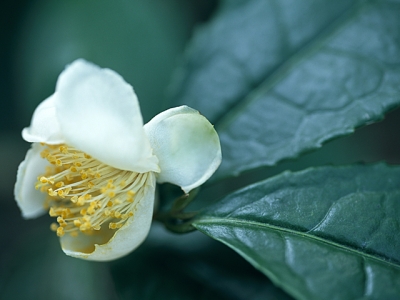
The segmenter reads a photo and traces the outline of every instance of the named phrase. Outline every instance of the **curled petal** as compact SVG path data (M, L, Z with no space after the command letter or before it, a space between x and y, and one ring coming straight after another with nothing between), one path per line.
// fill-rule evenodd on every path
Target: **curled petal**
M35 184L39 175L45 171L45 167L49 163L40 157L41 146L35 142L28 151L24 161L19 166L17 174L17 179L14 190L16 201L22 212L23 217L28 219L37 217L41 215L45 212L43 205L47 194L42 193L38 190L35 189Z
M63 250L67 255L78 258L96 261L107 261L119 258L129 253L138 247L144 240L147 236L150 228L152 219L155 193L155 177L154 173L150 172L145 185L141 190L140 194L136 195L141 198L135 208L134 216L129 218L124 225L116 231L106 228L100 230L97 235L95 231L93 235L81 235L77 237L72 237L67 234L61 238L61 245Z
M205 182L215 171L221 163L221 150L218 136L212 124L203 116L197 111L186 106L182 106L164 111L153 118L150 122L145 125L145 130L151 145L155 154L158 158L161 171L158 175L158 182L169 182L181 186L186 193Z
M55 94L54 94L45 100L38 106L34 112L31 122L30 127L24 128L22 134L23 139L29 142L42 142L48 144L60 144L64 142L56 115L55 102Z
M56 88L57 97L55 102L57 117L66 143L89 154L104 163L119 169L128 170L139 172L158 171L157 159L152 153L151 148L143 130L143 122L137 98L132 87L124 81L122 77L112 70L100 68L83 60L77 60L66 68L59 77Z

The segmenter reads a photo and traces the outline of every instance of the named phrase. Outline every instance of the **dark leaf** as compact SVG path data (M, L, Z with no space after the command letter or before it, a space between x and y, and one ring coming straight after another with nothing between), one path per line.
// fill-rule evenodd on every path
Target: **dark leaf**
M354 128L382 119L384 113L400 103L400 3L395 1L353 1L345 0L335 1L325 0L303 1L285 0L279 1L243 0L239 1L223 1L219 10L210 23L198 30L188 50L185 63L176 77L173 87L174 104L186 104L199 110L214 122L220 135L223 153L223 162L216 176L222 177L236 175L243 171L262 166L271 166L284 159L293 158L306 151L320 147L325 141L353 132Z
M283 289L298 299L397 299L400 295L400 167L389 167L383 164L369 166L331 167L317 168L295 173L286 172L269 180L255 184L230 195L201 214L193 225L202 232L224 243L236 251Z

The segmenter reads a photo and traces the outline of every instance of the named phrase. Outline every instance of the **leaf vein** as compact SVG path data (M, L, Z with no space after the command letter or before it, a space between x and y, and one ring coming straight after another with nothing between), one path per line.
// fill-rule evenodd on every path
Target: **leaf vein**
M317 223L314 227L307 231L306 233L311 233L316 230L323 225L330 214L331 210L335 207L336 203L337 202L332 202L326 213L321 220L321 221Z
M262 80L255 86L254 90L248 93L248 95L240 99L233 105L231 111L214 122L214 124L218 130L224 129L235 117L243 108L248 106L256 99L255 95L258 90L270 91L274 85L279 80L296 65L295 61L301 61L302 58L310 55L323 47L325 41L332 37L333 34L339 30L366 6L371 4L370 1L360 1L355 4L325 28L315 35L314 38L294 52L292 56L285 62L279 65Z
M328 240L322 237L310 234L307 232L302 232L296 231L291 229L265 223L254 221L243 220L235 218L230 218L228 219L215 217L213 218L207 218L194 221L192 225L197 229L197 225L206 224L231 224L233 223L236 227L240 224L249 226L265 228L271 231L279 232L277 233L282 234L286 233L290 234L311 240L311 241L323 243L337 248L343 251L345 251L354 255L358 255L365 259L369 259L375 261L393 268L400 269L400 265L396 263L386 260L382 257L362 252L354 248L347 245L340 244L334 241Z

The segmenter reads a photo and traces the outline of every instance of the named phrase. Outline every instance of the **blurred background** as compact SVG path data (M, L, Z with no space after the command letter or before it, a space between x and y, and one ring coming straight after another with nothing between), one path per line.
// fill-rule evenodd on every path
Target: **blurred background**
M51 221L47 216L34 220L23 220L14 199L13 191L18 164L22 161L29 146L20 136L22 128L28 126L34 109L40 102L53 93L57 77L67 64L80 57L116 71L129 83L133 85L139 98L145 122L159 112L169 107L168 89L174 70L178 67L187 43L196 28L209 19L218 6L218 0L78 0L3 0L0 5L0 181L0 299L143 299L263 299L268 293L277 299L290 298L274 287L260 274L229 249L197 233L180 236L169 233L158 223L154 226L148 240L140 249L127 257L112 263L91 263L66 257L60 249L57 237L48 229ZM235 189L276 174L286 169L299 170L310 166L328 164L347 164L361 161L370 162L385 160L391 163L400 163L400 140L398 132L400 116L399 110L389 113L384 121L358 130L354 135L333 141L317 151L303 156L297 161L285 162L276 167L261 169L246 173L239 177L206 187L195 207L201 207Z

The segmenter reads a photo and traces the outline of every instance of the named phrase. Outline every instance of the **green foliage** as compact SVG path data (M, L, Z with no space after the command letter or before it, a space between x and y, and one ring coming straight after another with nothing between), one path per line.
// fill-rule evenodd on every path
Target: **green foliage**
M320 1L275 1L250 0L246 1L223 1L220 9L212 21L197 32L186 57L186 61L175 81L174 96L177 103L185 103L200 110L203 114L215 122L221 139L224 160L217 174L221 177L236 175L245 170L267 165L271 166L284 159L297 157L300 153L320 147L323 142L342 135L351 133L355 128L383 118L383 113L400 103L400 69L399 65L400 49L400 5L391 1Z
M328 1L277 1L243 0L239 1L222 1L218 11L210 22L197 31L187 52L184 63L175 78L172 93L174 103L185 103L197 109L214 122L221 139L223 162L214 179L214 187L218 179L230 177L263 166L273 166L284 160L296 158L302 153L321 147L324 142L353 132L357 128L382 119L385 113L400 104L400 3L396 1ZM380 164L368 166L361 165L313 168L297 173L288 172L245 188L227 196L217 203L205 209L191 224L200 231L232 248L284 290L297 299L398 299L400 295L400 235L400 168Z
M230 195L201 214L193 225L201 231L215 239L224 243L239 253L278 285L298 299L393 299L400 295L400 237L398 233L400 224L400 167L389 167L383 164L371 166L327 167L307 170L295 173L286 172L279 176L253 185Z

